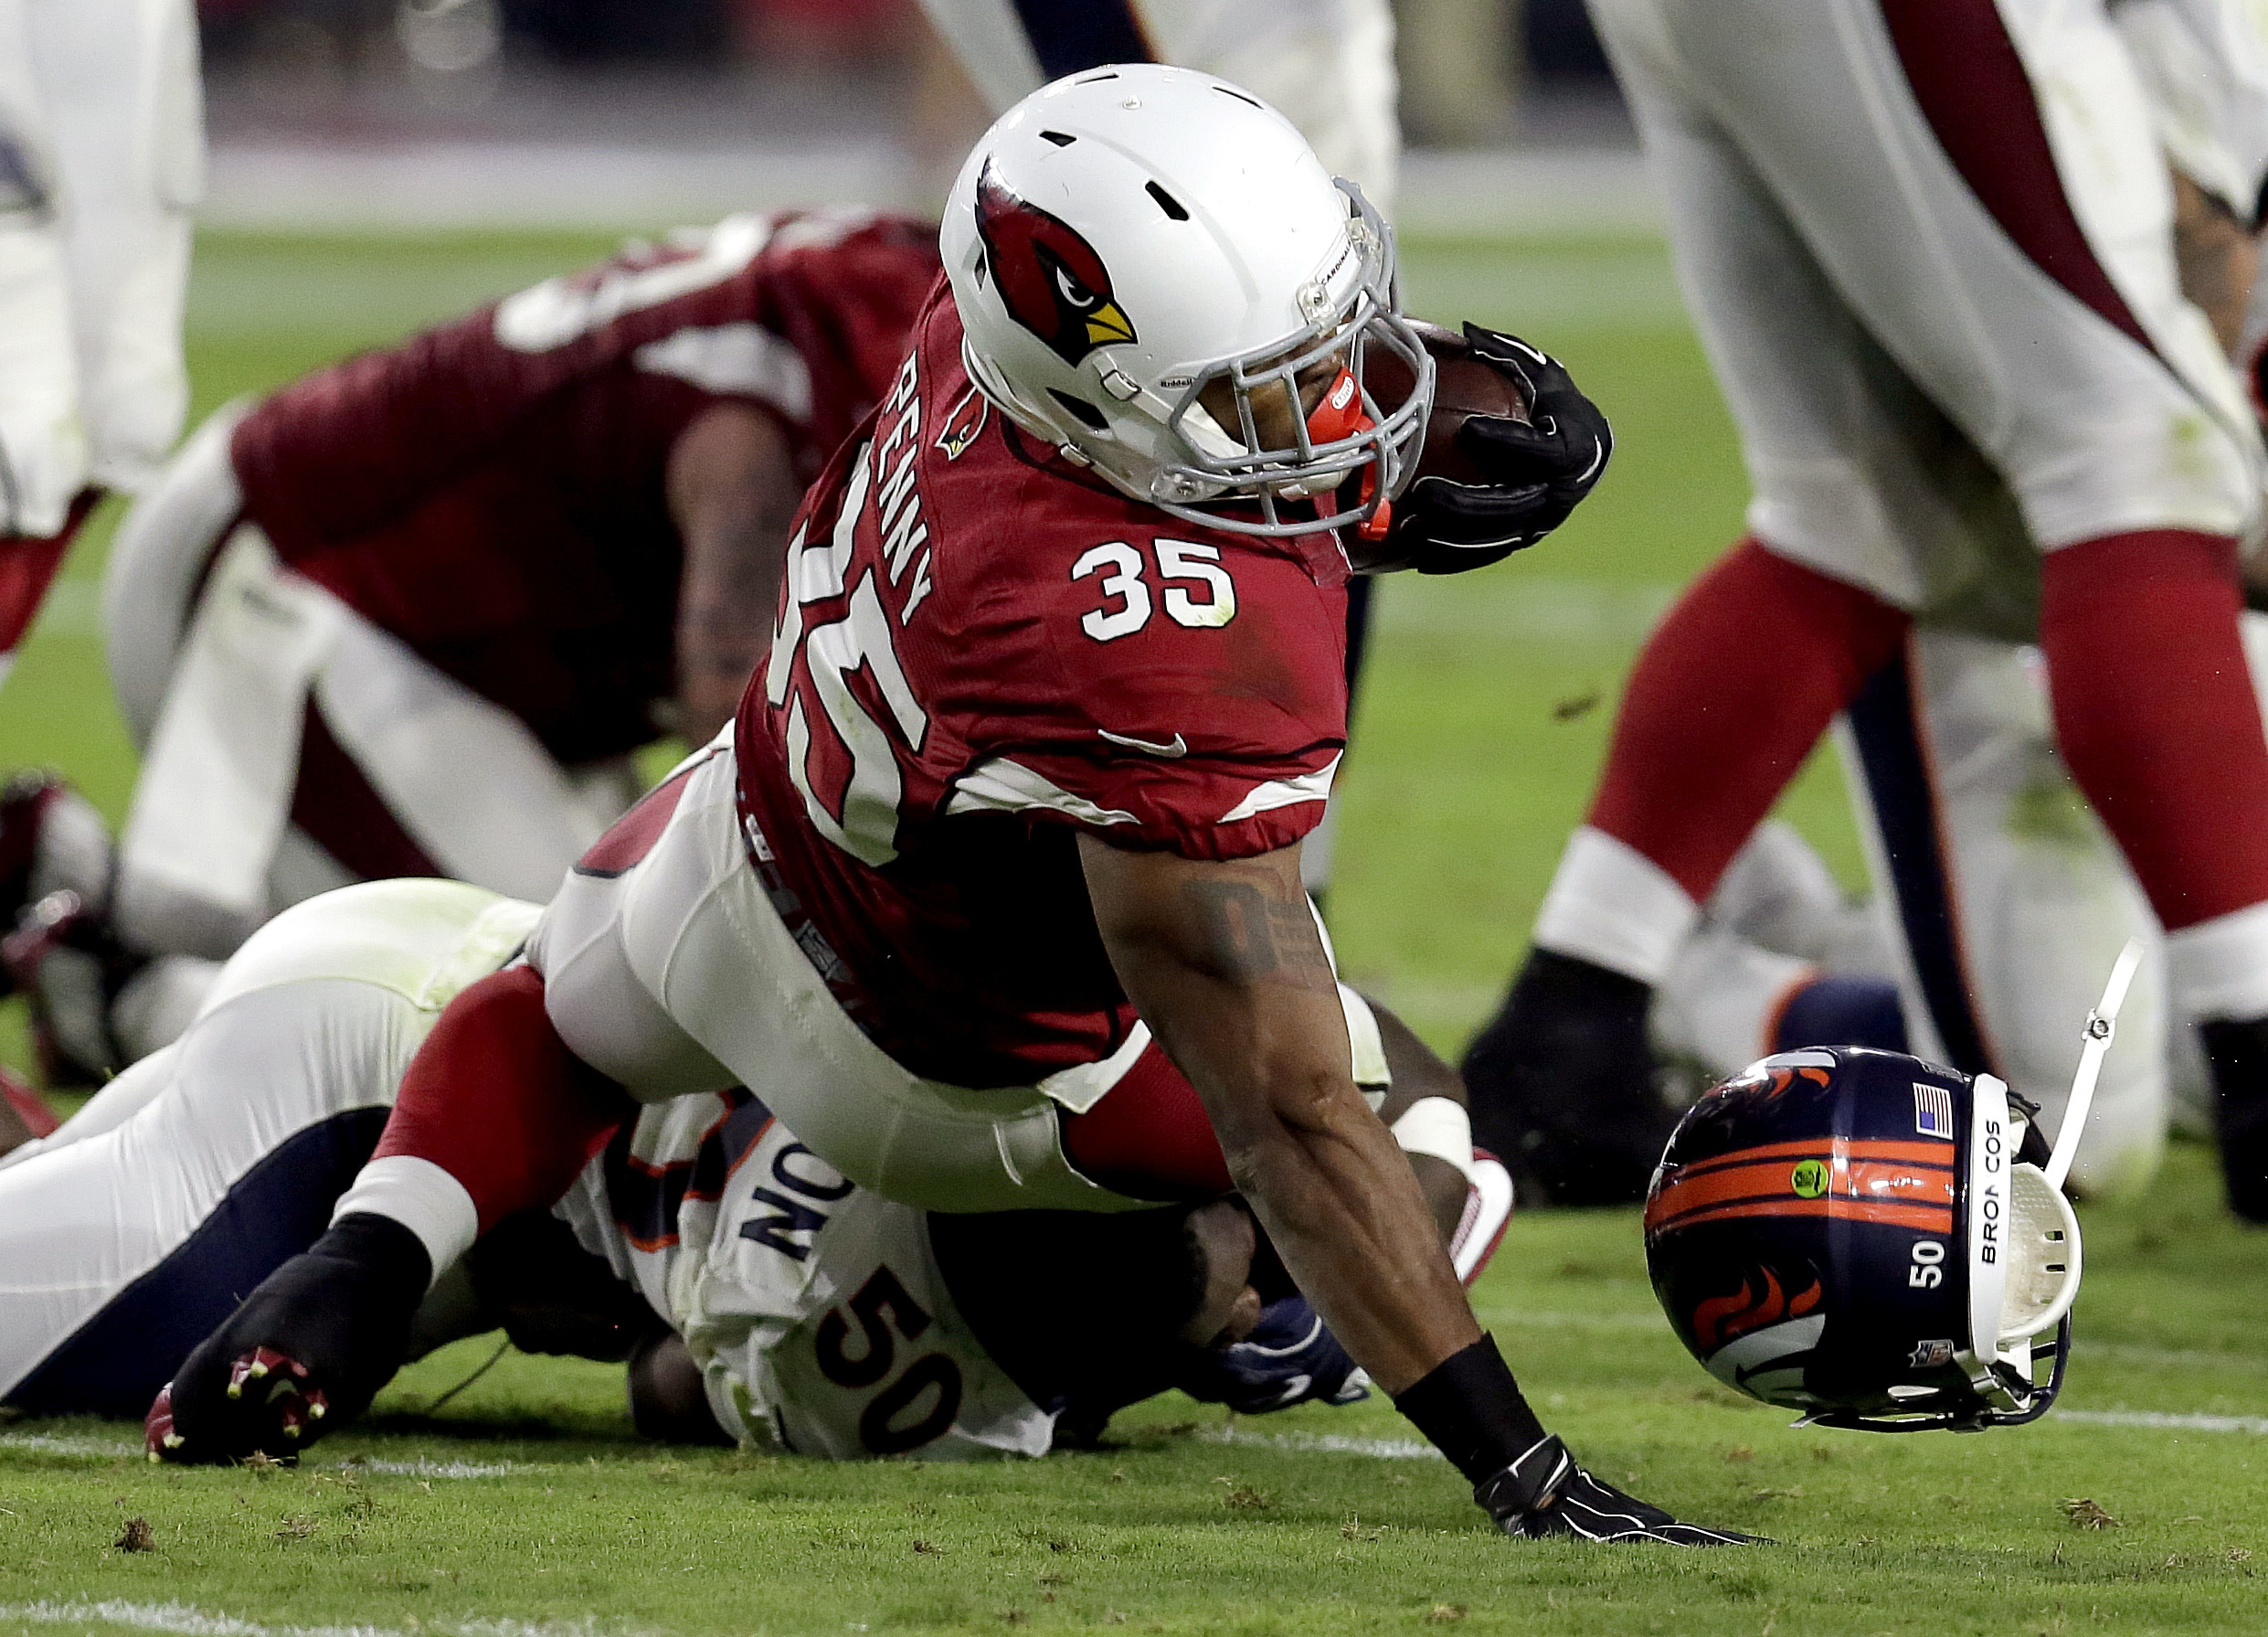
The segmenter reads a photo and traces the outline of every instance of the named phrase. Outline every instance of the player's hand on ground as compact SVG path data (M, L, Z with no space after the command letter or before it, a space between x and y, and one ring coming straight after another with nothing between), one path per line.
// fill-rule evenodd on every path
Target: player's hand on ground
M1412 556L1420 572L1451 572L1479 566L1539 541L1567 517L1597 482L1612 454L1613 438L1606 418L1575 385L1561 363L1518 337L1467 324L1463 329L1473 356L1517 384L1527 409L1527 418L1478 414L1468 417L1456 432L1457 444L1486 481L1478 484L1440 475L1421 475L1396 506L1405 527L1436 549Z
M1210 1349L1175 1383L1185 1394L1203 1402L1219 1402L1239 1414L1259 1414L1315 1401L1346 1405L1368 1398L1368 1380L1303 1296L1292 1295L1268 1305L1253 1331L1239 1341Z
M255 1457L286 1461L364 1409L399 1367L407 1352L412 1318L428 1284L426 1252L408 1229L384 1218L357 1214L334 1226L307 1252L290 1259L261 1282L225 1323L193 1351L154 1404L145 1421L145 1444L152 1458L184 1463L222 1463Z
M1542 1439L1502 1472L1475 1487L1475 1500L1506 1534L1525 1538L1574 1537L1597 1542L1643 1540L1689 1547L1771 1543L1762 1537L1680 1522L1664 1510L1638 1500L1601 1481L1577 1463L1556 1436Z

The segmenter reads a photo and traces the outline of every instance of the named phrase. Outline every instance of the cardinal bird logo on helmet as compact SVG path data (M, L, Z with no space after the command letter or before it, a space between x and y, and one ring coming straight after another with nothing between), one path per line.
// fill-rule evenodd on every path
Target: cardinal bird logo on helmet
M1090 244L1065 222L1016 196L1001 183L989 162L978 182L975 216L986 259L1010 315L1039 337L1068 365L1076 366L1098 347L1136 342L1135 327L1116 301L1108 271Z

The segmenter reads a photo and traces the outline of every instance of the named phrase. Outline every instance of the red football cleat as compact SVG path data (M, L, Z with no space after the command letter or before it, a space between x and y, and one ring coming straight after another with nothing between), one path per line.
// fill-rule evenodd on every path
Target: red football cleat
M149 1459L154 1462L168 1459L184 1446L185 1440L175 1430L172 1398L172 1385L169 1381L158 1393L146 1415L144 1423L145 1447Z

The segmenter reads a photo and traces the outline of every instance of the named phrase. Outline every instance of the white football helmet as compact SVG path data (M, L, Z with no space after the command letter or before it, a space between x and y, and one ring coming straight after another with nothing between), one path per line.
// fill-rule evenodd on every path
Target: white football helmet
M1282 536L1350 525L1381 529L1383 505L1410 481L1433 397L1433 362L1397 309L1392 234L1351 183L1330 178L1298 131L1278 113L1228 81L1191 70L1145 63L1088 69L1042 88L1004 113L972 151L949 197L940 238L972 380L1013 420L1137 499L1215 528ZM1383 409L1363 384L1365 352L1389 348L1416 385L1401 402ZM1295 422L1290 441L1266 445L1255 403L1298 402L1301 372L1322 395L1300 418L1276 411L1275 423ZM1235 425L1225 426L1200 400L1215 381L1232 388Z

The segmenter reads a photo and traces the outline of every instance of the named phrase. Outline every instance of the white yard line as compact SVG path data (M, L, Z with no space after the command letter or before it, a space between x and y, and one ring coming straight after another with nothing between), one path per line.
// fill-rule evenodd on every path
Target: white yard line
M2249 1417L2210 1414L2125 1410L2058 1409L2052 1412L2051 1419L2092 1425L2157 1430L2268 1435L2268 1417Z
M1415 1439L1379 1439L1300 1433L1261 1433L1243 1431L1232 1427L1215 1430L1202 1435L1204 1441L1219 1444L1270 1447L1305 1452L1352 1454L1384 1460L1441 1460L1438 1450Z
M37 1625L108 1625L193 1637L411 1637L397 1628L367 1625L340 1626L265 1625L176 1603L149 1604L113 1599L90 1602L47 1600L0 1606L0 1622ZM504 1620L440 1621L420 1622L416 1637L593 1637L609 1629L589 1619L570 1621Z
M1439 1451L1415 1439L1362 1438L1300 1433L1261 1433L1232 1427L1202 1433L1203 1441L1213 1444L1274 1448L1296 1451L1356 1455L1386 1460L1439 1460ZM2051 1419L2082 1424L2165 1430L2268 1435L2268 1418L2167 1412L2057 1409Z
M440 1462L422 1458L408 1462L373 1460L344 1463L355 1471L425 1479L480 1479L503 1477L538 1471L539 1464L514 1462L480 1463L459 1461Z
M143 1453L142 1445L122 1440L90 1437L24 1433L0 1433L0 1451L21 1450L41 1453L91 1458L116 1458Z
M411 1478L460 1480L503 1478L538 1471L546 1464L519 1462L482 1462L418 1460L351 1460L337 1464L344 1470ZM0 1433L0 1452L16 1450L55 1455L102 1460L139 1456L144 1451L139 1443L94 1437L27 1433Z

